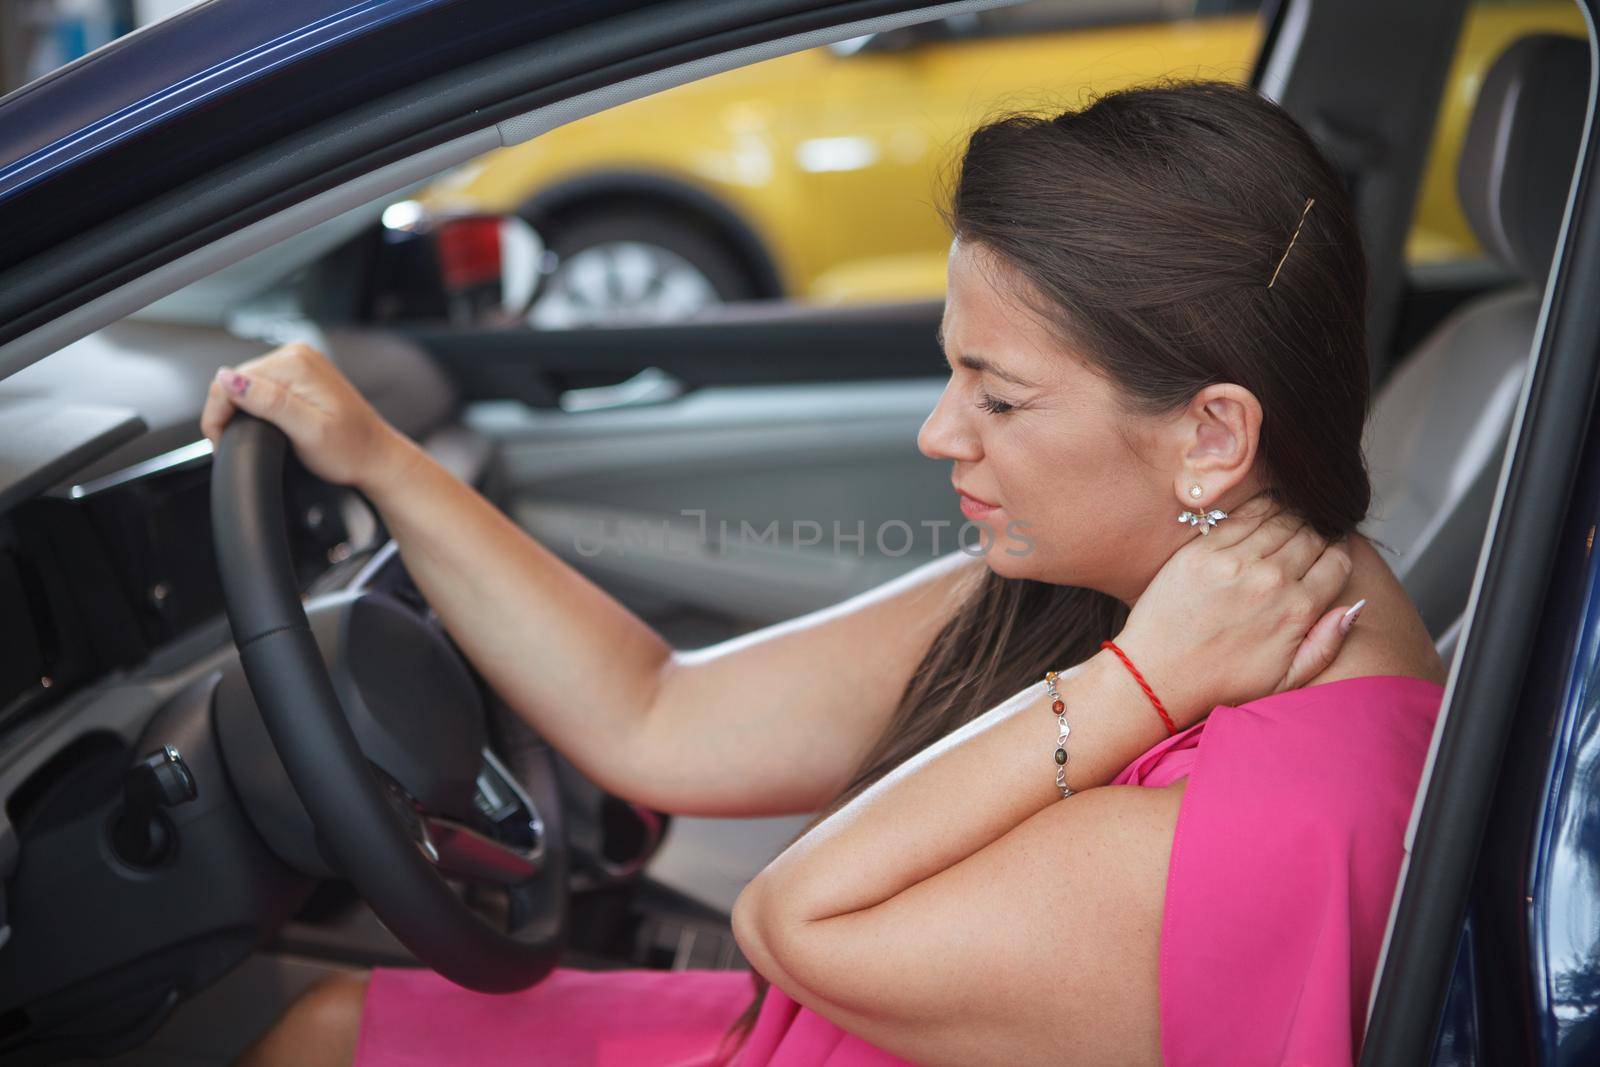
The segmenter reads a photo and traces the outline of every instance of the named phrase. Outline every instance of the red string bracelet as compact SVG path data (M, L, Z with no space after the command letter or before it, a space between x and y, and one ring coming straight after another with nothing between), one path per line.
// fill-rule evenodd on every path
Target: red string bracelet
M1110 649L1121 661L1137 682L1160 716L1171 736L1177 732L1175 725L1164 707L1142 675L1123 651L1112 640L1105 640L1100 645L1101 649Z

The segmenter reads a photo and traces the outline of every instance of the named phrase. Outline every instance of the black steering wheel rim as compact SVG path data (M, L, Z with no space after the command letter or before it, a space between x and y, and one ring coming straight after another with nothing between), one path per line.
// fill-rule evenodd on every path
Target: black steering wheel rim
M368 762L345 715L298 594L288 540L282 480L289 442L276 426L240 412L230 420L214 456L211 501L213 535L227 617L250 690L288 777L320 836L327 857L353 885L383 923L421 962L465 988L494 993L515 991L537 983L554 968L559 954L548 943L529 943L491 925L464 903L429 860L404 826Z

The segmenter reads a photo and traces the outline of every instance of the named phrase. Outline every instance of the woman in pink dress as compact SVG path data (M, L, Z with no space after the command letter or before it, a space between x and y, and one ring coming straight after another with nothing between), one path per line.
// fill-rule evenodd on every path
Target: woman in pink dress
M952 377L917 439L924 454L947 462L975 538L899 579L829 609L703 650L678 651L391 429L320 354L294 345L217 375L202 424L213 439L235 407L277 422L315 473L361 487L382 512L412 574L464 652L529 723L604 789L667 812L727 816L821 813L737 898L732 927L754 972L557 971L538 987L505 997L467 992L426 971L384 969L319 985L245 1056L248 1064L551 1064L797 1067L898 1064L1350 1064L1357 1054L1410 810L1442 694L1443 666L1399 582L1356 530L1370 503L1361 440L1367 397L1364 254L1342 179L1285 112L1245 87L1198 81L1116 92L1059 116L1002 118L971 136L947 213L954 234L941 335Z

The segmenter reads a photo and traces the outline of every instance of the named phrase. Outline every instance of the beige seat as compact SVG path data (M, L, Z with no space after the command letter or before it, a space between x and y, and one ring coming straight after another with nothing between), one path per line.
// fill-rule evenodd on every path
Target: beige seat
M1519 39L1498 58L1486 76L1467 133L1458 172L1458 192L1466 215L1483 248L1518 277L1518 283L1474 299L1456 310L1407 356L1378 393L1369 422L1367 452L1374 488L1374 505L1363 532L1379 543L1448 659L1458 620L1465 609L1523 379L1535 337L1544 287L1561 224L1587 108L1589 55L1587 42L1570 36L1536 35Z

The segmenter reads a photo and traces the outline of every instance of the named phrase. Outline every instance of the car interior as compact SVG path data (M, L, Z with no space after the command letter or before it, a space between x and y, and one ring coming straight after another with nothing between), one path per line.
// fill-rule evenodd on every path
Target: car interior
M324 350L381 411L536 538L682 648L708 647L840 603L952 550L961 521L943 468L917 454L915 433L943 387L938 300L834 306L763 300L713 307L686 321L538 331L523 324L373 321L407 236L381 220L441 168L424 160L313 215L289 213L230 251L153 280L139 305L0 380L0 605L9 647L0 694L0 1059L44 1063L110 1055L126 1065L227 1063L319 975L418 958L320 853L316 829L296 805L239 669L213 549L213 456L196 423L211 374L295 339ZM726 918L738 890L794 836L807 814L756 820L672 816L613 796L586 780L457 661L370 506L356 493L319 483L291 461L284 491L293 579L339 654L334 681L345 701L377 703L395 668L360 652L352 623L361 595L381 594L387 625L411 651L410 691L486 726L434 738L435 767L376 765L416 796L446 766L470 785L476 831L502 844L494 861L455 856L467 901L502 920L527 951L577 967L744 967ZM1398 256L1422 152L1395 155L1411 171L1400 187L1356 181L1389 347L1377 351L1367 453L1376 496L1365 532L1387 555L1449 662L1456 650L1517 414L1589 107L1591 42L1535 32L1498 55L1478 91L1456 173L1458 199L1489 261L1453 275L1407 274ZM1352 174L1362 148L1307 101L1362 101L1346 78L1303 81L1350 42L1313 24L1298 46L1304 65L1258 72ZM562 122L677 81L867 31L858 24L597 92L560 113ZM909 550L892 552L869 532L898 521L911 527ZM559 121L542 111L515 122L518 136L534 136ZM1414 118L1413 141L1431 133L1432 106ZM488 869L510 853L528 866Z

